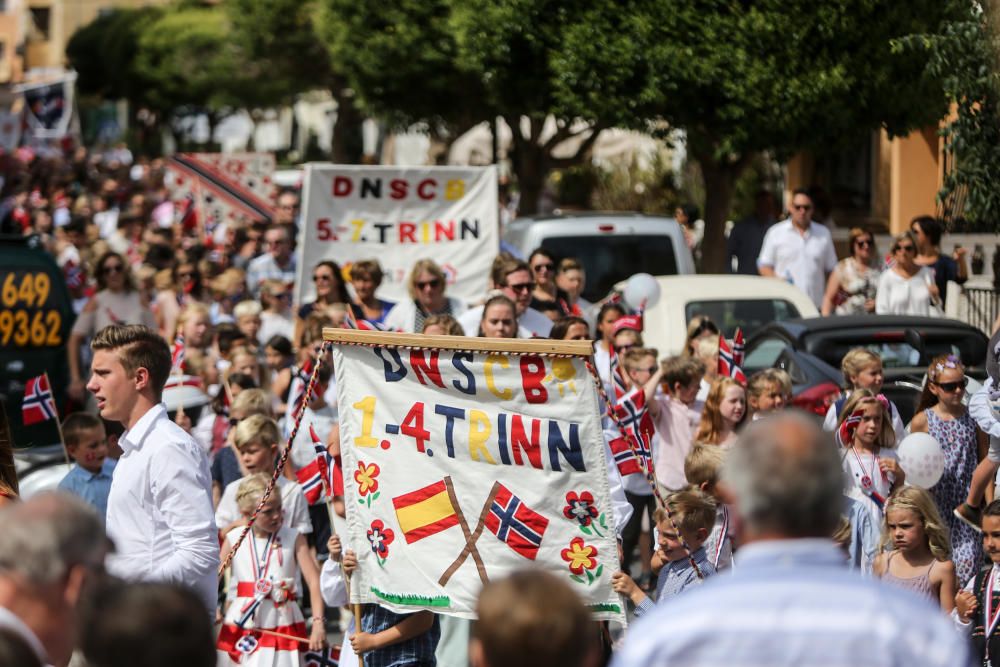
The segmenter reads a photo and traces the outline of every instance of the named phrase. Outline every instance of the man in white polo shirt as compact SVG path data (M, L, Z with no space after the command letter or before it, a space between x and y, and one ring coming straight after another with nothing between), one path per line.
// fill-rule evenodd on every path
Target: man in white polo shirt
M759 273L763 276L780 278L798 287L816 304L817 308L821 306L828 276L836 266L837 260L830 232L825 226L812 221L813 201L805 189L796 189L793 193L790 206L790 218L774 225L766 232L760 254L757 261Z
M512 257L495 264L491 277L494 286L514 302L517 313L518 325L518 338L547 338L554 322L545 315L529 306L535 285L532 271L527 262ZM483 311L483 305L464 312L458 319L467 336L477 336Z
M127 431L118 439L123 452L115 471L108 500L106 528L117 549L108 562L110 572L128 581L162 581L188 586L201 596L208 610L215 609L219 552L211 495L211 481L206 454L191 436L169 419L160 398L171 368L171 354L167 342L150 329L140 325L111 325L98 332L92 341L92 376L86 388L94 394L102 418L123 423Z

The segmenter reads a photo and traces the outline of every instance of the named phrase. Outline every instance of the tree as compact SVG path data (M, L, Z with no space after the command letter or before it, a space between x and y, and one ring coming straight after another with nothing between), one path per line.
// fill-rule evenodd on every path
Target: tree
M467 130L491 117L485 98L485 92L478 78L458 65L457 43L449 25L451 5L443 0L396 0L378 3L359 3L353 0L324 0L320 22L320 31L329 49L331 57L343 71L366 111L399 130L423 123L432 139L446 146Z
M955 4L938 0L758 0L749 3L727 0L625 0L613 4L599 3L568 17L565 47L559 53L558 99L570 109L589 109L590 117L633 127L650 127L657 123L685 130L689 152L701 166L706 188L704 266L707 271L723 271L725 251L722 235L736 180L757 153L768 149L781 158L806 148L825 149L882 126L894 136L937 121L946 112L946 100L939 85L921 59L892 48L893 40L913 33L934 33L955 11Z
M344 75L333 67L330 55L318 32L319 3L314 0L226 0L223 6L231 20L233 40L259 79L273 80L278 87L270 104L291 103L297 94L317 89L328 90L338 103L337 120L334 126L332 156L336 162L351 163L360 161L362 150L360 126L363 118L356 106L354 96Z
M942 130L946 152L952 157L950 167L945 173L939 196L951 218L962 218L970 227L1000 231L1000 190L996 185L1000 180L1000 70L998 66L999 41L996 33L1000 13L997 1L979 2L972 1L967 19L947 22L939 34L919 35L900 40L899 50L915 52L926 57L929 74L940 79L954 110Z

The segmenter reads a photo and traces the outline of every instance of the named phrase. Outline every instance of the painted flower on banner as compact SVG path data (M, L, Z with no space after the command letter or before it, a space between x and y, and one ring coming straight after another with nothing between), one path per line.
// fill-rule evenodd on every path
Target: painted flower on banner
M561 551L561 556L568 564L572 579L580 583L591 584L600 576L604 565L599 566L597 561L598 549L594 546L585 544L583 538L576 537L571 540L568 548ZM587 575L585 579L580 575ZM596 566L597 570L593 571Z
M581 526L589 526L593 520L597 518L599 513L594 503L593 495L588 491L584 491L578 494L574 491L571 491L566 494L566 500L567 504L563 509L564 516L569 519L578 521Z
M371 522L370 528L367 532L367 538L371 544L372 550L376 555L380 566L383 565L389 553L388 545L392 543L395 537L392 529L385 527L383 521L376 519Z
M378 490L379 485L378 478L380 471L379 467L376 463L367 464L362 461L358 461L358 468L354 473L354 478L358 486L359 495L363 497L358 500L359 504L366 505L370 508L372 501L376 500L380 494Z

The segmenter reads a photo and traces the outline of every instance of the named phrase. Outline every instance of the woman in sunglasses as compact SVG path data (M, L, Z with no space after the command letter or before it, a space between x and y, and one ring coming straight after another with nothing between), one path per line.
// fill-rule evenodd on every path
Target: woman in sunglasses
M122 255L114 252L107 252L98 259L95 269L98 291L86 304L74 324L68 343L67 350L70 372L69 396L80 403L86 399L84 372L87 370L82 362L81 347L94 333L111 324L142 324L156 330L157 326L152 310L138 291L128 265Z
M874 312L876 294L880 271L873 266L877 253L872 233L856 227L850 230L850 240L851 256L845 258L839 262L829 278L821 309L822 315L856 315Z
M567 308L568 297L556 284L556 264L552 255L546 250L540 247L534 250L529 257L528 263L535 281L535 287L532 292L532 299L529 307L549 315L552 319L571 314Z
M934 280L934 275L929 268L920 266L915 262L917 246L914 234L908 230L894 237L892 248L892 266L881 274L878 282L875 311L879 314L930 316L938 314L939 292Z
M428 316L446 314L457 318L466 308L461 301L445 296L446 277L442 269L432 259L422 259L415 262L408 281L410 299L402 301L395 305L385 317L384 324L389 329L412 333L423 329L423 323Z
M927 379L914 417L910 424L910 432L927 432L940 443L945 459L944 472L939 482L929 490L950 533L952 546L952 556L958 581L965 582L976 572L981 561L981 538L974 528L955 515L952 511L965 502L978 463L985 455L989 447L988 436L981 431L963 403L966 393L967 380L963 364L957 356L948 354L936 357L931 362L927 371Z
M342 276L341 268L335 261L325 260L316 264L312 271L312 280L315 291L315 299L300 306L297 311L293 330L289 336L297 348L300 344L305 320L314 312L329 314L330 308L337 304L347 305L350 301ZM275 333L285 335L281 330L269 331L267 336L262 335L261 342L265 341Z

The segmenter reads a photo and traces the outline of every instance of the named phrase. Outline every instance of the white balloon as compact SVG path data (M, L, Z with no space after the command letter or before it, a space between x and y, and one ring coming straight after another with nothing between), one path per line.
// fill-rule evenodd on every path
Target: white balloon
M945 461L944 453L939 442L933 437L927 433L918 432L910 434L903 439L897 449L900 465L906 476L905 481L911 485L925 489L929 489L938 483L944 471Z
M624 285L623 296L627 305L634 310L643 310L651 308L657 304L661 294L659 284L653 276L647 273L638 273L631 276Z

